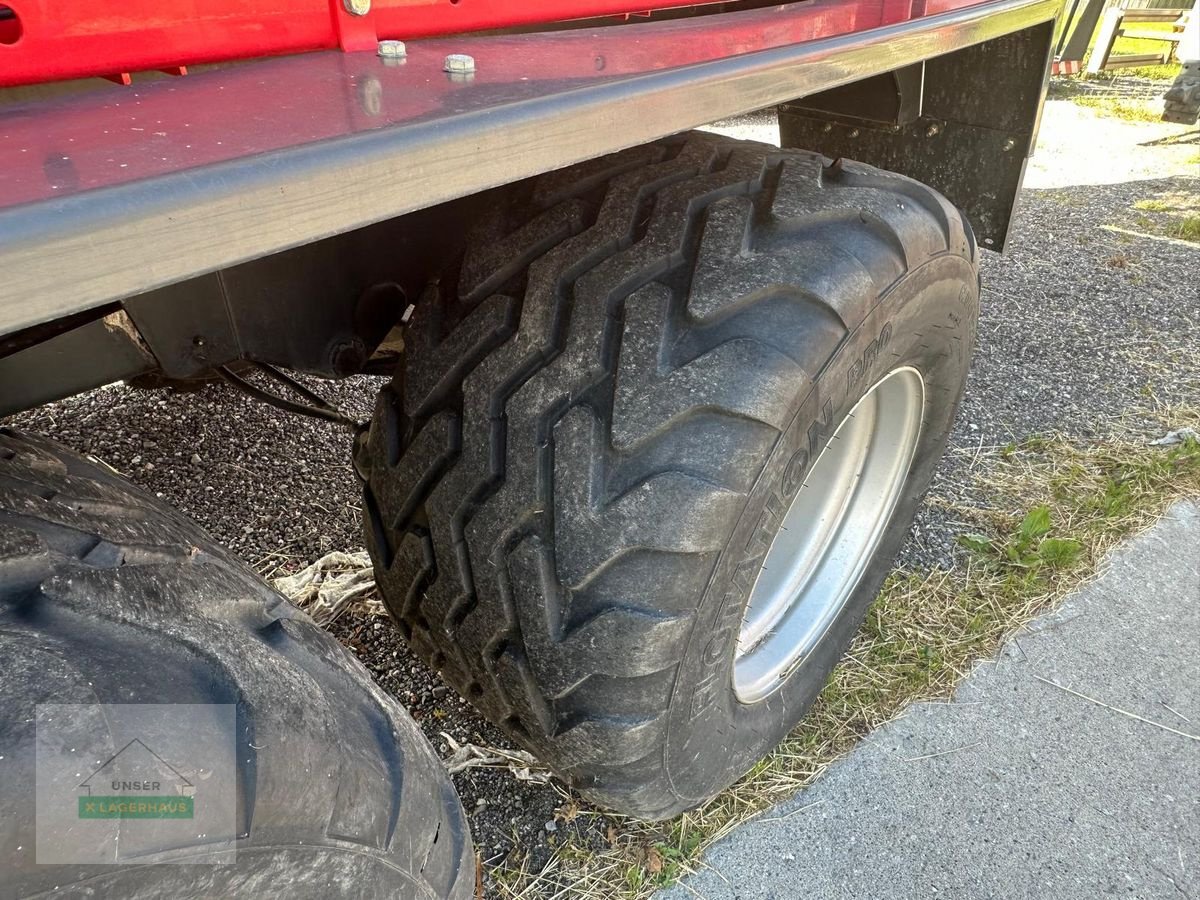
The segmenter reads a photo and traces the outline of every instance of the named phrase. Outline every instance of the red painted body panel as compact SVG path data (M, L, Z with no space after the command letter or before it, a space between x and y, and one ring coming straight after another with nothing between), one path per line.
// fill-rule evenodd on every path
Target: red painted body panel
M91 76L119 78L125 73L336 48L354 51L372 51L380 38L406 39L603 16L625 15L655 9L701 5L703 0L407 0L373 0L365 17L351 16L337 0L137 0L0 0L0 12L12 11L0 19L0 87ZM865 29L973 4L960 0L845 0L842 19L854 19L854 29ZM731 36L730 41L745 42L748 36Z
M268 61L233 71L204 73L107 92L101 105L90 95L63 99L48 110L40 103L10 107L0 118L0 148L41 160L44 179L17 181L0 177L0 207L53 198L149 178L181 169L211 165L352 132L368 132L394 123L416 120L448 107L468 109L477 103L489 103L522 82L594 83L866 31L896 21L896 0L809 0L775 25L745 24L737 16L707 39L696 39L686 20L654 26L627 25L610 28L587 28L550 34L434 39L413 43L407 63L397 68L348 56L338 70L316 73L301 57ZM464 46L479 59L479 71L469 82L457 81L441 73L442 56ZM220 106L195 101L194 95L207 96L205 79L219 74L227 86ZM975 0L937 0L939 12L975 5ZM368 92L379 89L383 98L371 103Z
M14 44L0 44L0 86L276 55L339 47L351 50L373 49L377 39L418 37L673 6L695 5L696 0L473 0L373 0L369 14L358 18L346 13L341 0L119 0L4 0L19 20L21 36Z

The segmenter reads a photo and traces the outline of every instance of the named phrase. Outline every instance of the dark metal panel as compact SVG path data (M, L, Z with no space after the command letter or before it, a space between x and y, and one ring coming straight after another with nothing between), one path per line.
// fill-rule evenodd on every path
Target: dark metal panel
M1054 23L1045 23L926 62L921 116L909 124L884 126L788 104L779 110L782 145L816 150L828 156L855 159L909 176L934 187L966 212L982 244L995 250L1004 248L1026 163L1035 142L1045 88Z
M329 238L130 298L123 305L161 365L161 377L176 380L190 379L237 360L249 360L327 376L343 376L357 371L404 311L407 296L415 297L423 288L430 271L440 271L463 251L465 235L492 193L488 192Z
M115 303L84 311L50 322L41 324L0 337L0 358L4 357L28 348L70 330L102 317L119 309L121 305Z
M790 111L800 114L827 114L830 119L856 124L868 123L894 125L907 125L916 121L922 111L925 64L919 63L908 67L819 93L787 105Z
M126 311L159 361L162 377L170 379L187 379L242 358L242 349L227 307L221 275L211 274L176 285L146 293L124 303Z
M153 371L158 365L124 312L118 311L0 359L0 417L70 396L79 392Z
M712 121L866 78L1051 19L1059 0L1000 0L884 27L887 0L876 3L814 2L624 28L458 39L414 47L405 66L390 66L366 54L319 53L172 80L125 93L119 102L87 95L6 111L0 121L0 271L0 335L57 318ZM479 68L474 79L454 81L440 69L446 51L474 54Z
M1030 28L929 60L926 65L924 115L1024 136L1030 139L1034 136L1049 67L1049 52L1053 31L1051 22ZM1032 146L1027 142L1021 149L1032 151Z

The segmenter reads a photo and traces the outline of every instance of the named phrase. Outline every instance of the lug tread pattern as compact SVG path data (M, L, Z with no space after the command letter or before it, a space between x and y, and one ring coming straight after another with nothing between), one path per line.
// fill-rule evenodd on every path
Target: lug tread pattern
M489 716L563 775L619 808L654 811L632 799L640 777L654 770L665 736L665 713L696 605L751 486L787 421L795 396L817 377L812 360L826 360L882 294L913 266L952 249L968 234L954 208L918 184L851 163L828 164L818 156L693 133L682 143L662 144L658 161L616 172L590 207L560 190L572 181L572 169L536 180L505 214L515 223L547 218L544 207L520 211L530 197L556 197L583 227L530 263L523 279L505 268L517 245L510 242L491 258L520 307L510 337L454 360L459 392L440 391L438 413L461 417L461 443L453 461L420 484L420 527L413 527L412 504L377 503L368 535L380 583L414 648ZM388 495L411 454L440 467L421 447L435 404L426 398L398 421L377 417L367 444L368 498ZM486 245L469 255L472 283L484 282ZM802 286L788 252L797 246L806 263ZM398 383L429 360L416 355L405 362ZM602 162L589 164L588 190L597 193ZM385 540L405 548L386 566ZM386 447L402 446L399 465L387 464ZM500 301L467 298L460 292L449 306ZM467 322L469 309L441 319ZM471 340L443 335L464 348Z

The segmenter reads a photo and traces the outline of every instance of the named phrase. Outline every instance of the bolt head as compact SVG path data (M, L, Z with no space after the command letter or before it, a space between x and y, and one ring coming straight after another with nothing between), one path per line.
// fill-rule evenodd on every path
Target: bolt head
M382 58L395 60L400 59L405 59L407 55L406 45L403 41L395 40L383 40L378 42L377 55Z
M370 0L343 0L343 6L348 13L354 16L365 16L370 10Z
M822 133L828 133L832 132L833 128L833 124L826 122L822 127Z
M1015 140L1010 138L1005 141L1001 149L1005 152L1010 152L1015 148L1016 144Z
M451 54L445 57L444 66L444 71L453 74L458 74L462 75L475 73L476 67L474 57L463 54Z
M850 131L848 136L852 139L860 137L860 129L855 128Z
M926 130L926 137L933 137L940 133L940 126L936 123L931 123Z

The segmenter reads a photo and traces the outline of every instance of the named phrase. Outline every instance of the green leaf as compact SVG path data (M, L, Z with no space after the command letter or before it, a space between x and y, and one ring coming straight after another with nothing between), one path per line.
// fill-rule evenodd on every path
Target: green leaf
M1055 568L1070 566L1077 560L1082 550L1082 544L1078 541L1067 539L1045 538L1038 547L1038 554L1044 564Z
M958 535L957 540L960 545L971 551L979 554L990 555L993 549L992 539L982 534L972 533Z
M1024 546L1032 545L1033 541L1049 532L1051 528L1051 521L1049 508L1045 505L1033 508L1026 516L1019 527L1020 543Z

